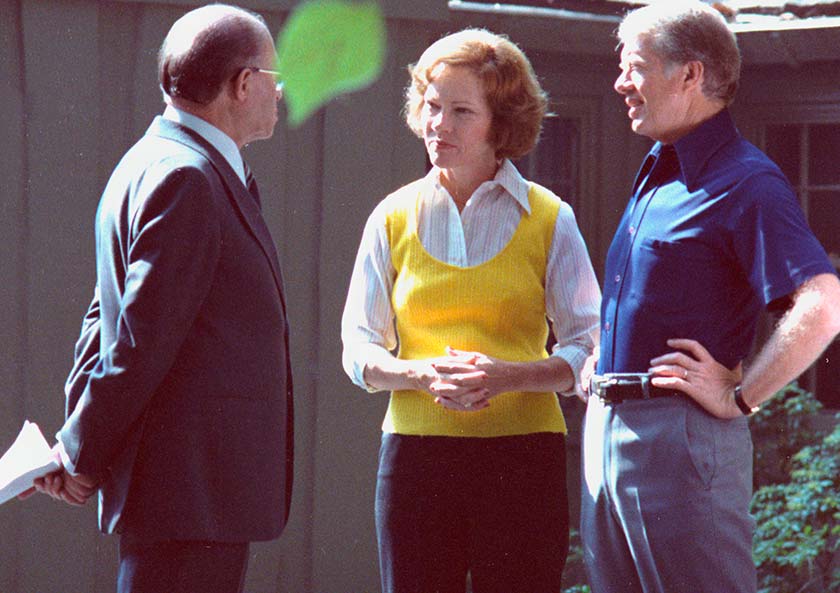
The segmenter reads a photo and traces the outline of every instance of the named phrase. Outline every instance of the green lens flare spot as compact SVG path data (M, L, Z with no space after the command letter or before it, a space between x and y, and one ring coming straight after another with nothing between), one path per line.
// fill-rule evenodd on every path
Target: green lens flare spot
M357 2L341 0L315 0L299 5L291 14L278 39L278 56L277 69L283 82L283 90L290 125L296 127L303 123L311 114L336 96L364 88L376 80L383 67L386 36L384 20L377 2Z

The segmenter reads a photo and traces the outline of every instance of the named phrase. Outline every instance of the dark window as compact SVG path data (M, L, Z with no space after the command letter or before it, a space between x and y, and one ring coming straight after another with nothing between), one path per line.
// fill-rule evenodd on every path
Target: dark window
M767 129L766 138L767 154L782 170L790 182L795 186L799 185L800 177L800 125L794 124L773 125Z
M552 116L545 119L539 142L535 149L529 154L515 162L521 174L527 179L549 188L575 210L579 196L580 125L577 119Z
M809 144L808 166L809 176L808 182L816 186L833 186L836 190L840 185L840 123L830 125L813 125L805 127L808 132L807 137Z
M579 166L581 149L580 144L580 123L578 119L550 116L544 120L540 139L534 150L514 163L525 179L535 182L549 189L576 210L580 194L580 177ZM550 331L546 347L549 353L555 342L554 335Z
M788 124L769 125L765 131L765 147L768 154L780 167L794 186L812 230L825 248L836 268L840 269L840 124ZM801 385L814 391L820 401L829 408L840 408L840 340L836 340L800 380Z

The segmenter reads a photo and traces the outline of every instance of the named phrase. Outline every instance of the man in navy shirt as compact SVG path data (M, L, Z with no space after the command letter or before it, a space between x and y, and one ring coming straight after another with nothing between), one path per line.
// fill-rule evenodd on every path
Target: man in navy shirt
M607 257L603 296L601 344L582 380L590 394L585 425L582 530L588 572L593 593L754 593L757 581L750 548L754 523L749 514L752 480L752 448L746 417L793 378L805 370L840 332L840 282L826 254L809 229L790 185L776 165L739 135L727 110L738 84L740 61L736 40L718 13L699 2L688 4L659 3L630 13L620 27L621 71L614 88L624 97L633 131L657 141L642 165ZM783 303L788 309L747 370L741 366L750 351L761 309Z

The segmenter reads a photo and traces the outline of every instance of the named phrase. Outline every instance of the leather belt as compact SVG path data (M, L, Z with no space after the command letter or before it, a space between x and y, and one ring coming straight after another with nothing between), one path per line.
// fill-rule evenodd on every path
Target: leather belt
M662 397L681 396L681 392L670 389L665 389L651 385L651 376L647 373L608 373L603 375L592 375L590 382L590 394L599 397L604 403L617 404L625 400L643 400Z

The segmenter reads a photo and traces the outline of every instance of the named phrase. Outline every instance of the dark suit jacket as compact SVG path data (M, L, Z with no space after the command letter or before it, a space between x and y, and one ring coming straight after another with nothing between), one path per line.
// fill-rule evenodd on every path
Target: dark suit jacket
M106 532L123 531L147 537L225 541L267 540L279 536L288 516L292 479L292 390L282 278L277 253L256 201L218 151L191 130L158 117L141 140L127 152L113 173L102 196L96 220L97 288L77 342L75 364L67 382L67 421L58 435L77 471L101 477L99 528Z

